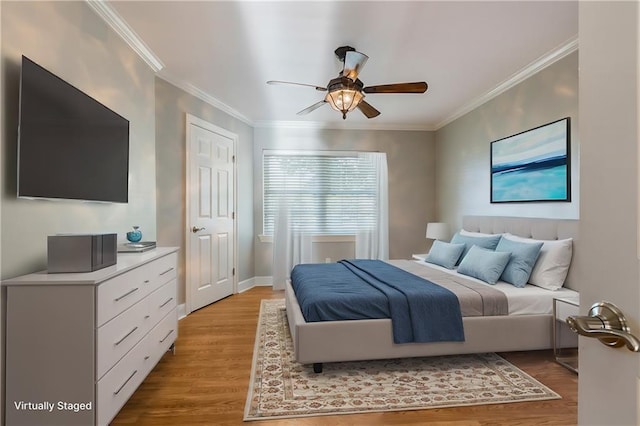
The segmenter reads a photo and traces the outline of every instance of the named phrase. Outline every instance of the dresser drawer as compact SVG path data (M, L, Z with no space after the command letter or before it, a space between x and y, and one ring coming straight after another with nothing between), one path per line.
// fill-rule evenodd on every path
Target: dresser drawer
M148 374L162 357L177 337L177 310L174 308L127 354L109 371L98 381L97 390L98 412L97 410L98 425L107 425L111 421Z
M173 308L151 332L150 332L148 337L149 339L147 346L148 353L147 366L149 372L153 368L175 341L178 333L177 309Z
M97 382L97 424L107 426L120 409L143 381L149 370L145 361L145 356L148 356L148 351L149 335L141 341L106 374Z
M176 307L177 287L176 280L173 279L154 292L145 299L145 303L147 304L150 317L148 321L152 328L156 324L172 310Z
M150 282L149 291L153 291L171 280L176 278L177 274L177 253L173 253L163 257L147 265L148 268L145 270L145 274L148 274L147 278Z
M127 309L140 300L147 294L147 288L142 277L141 268L136 268L100 284L97 289L97 302L96 304L97 326L101 326L108 321Z
M100 327L97 331L97 361L96 366L97 377L100 378L128 352L132 349L151 328L154 324L151 320L149 311L150 307L145 298Z
M97 295L97 325L100 326L122 312L165 283L176 277L177 254L172 253L106 281L98 286Z
M154 262L154 274L156 274L159 285L161 285L172 279L176 277L178 273L177 269L178 265L178 256L175 252L168 255L163 257L162 257Z

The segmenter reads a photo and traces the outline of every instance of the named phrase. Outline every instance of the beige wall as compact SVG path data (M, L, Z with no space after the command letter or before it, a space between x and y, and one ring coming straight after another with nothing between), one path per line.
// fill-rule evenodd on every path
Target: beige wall
M435 219L435 153L434 136L432 132L418 131L373 131L359 130L256 128L254 132L254 201L255 211L254 221L255 234L262 233L262 151L268 149L374 151L387 153L389 185L389 258L410 258L412 253L423 253L426 249L425 231L427 222ZM271 276L272 258L271 243L261 242L256 237L255 244L255 273L256 277ZM336 251L323 247L320 258L329 257L334 261L349 251L342 247Z
M438 130L435 137L437 148L437 191L438 207L437 218L452 224L454 230L460 227L462 216L469 214L579 219L580 180L580 149L578 129L578 52L574 52L460 118ZM572 202L490 204L490 143L494 141L567 116L571 118L571 168Z
M156 196L154 72L83 2L3 2L1 20L3 84L1 147L3 183L1 191L2 203L1 239L2 249L2 279L46 268L46 237L51 234L76 232L117 232L120 239L134 225L140 225L145 240L154 240L156 236ZM23 54L130 120L130 179L128 204L106 204L71 201L35 201L16 198L16 157L20 66Z
M185 232L187 228L185 205L185 166L186 114L188 113L238 135L238 143L236 149L237 179L237 200L238 248L239 258L237 263L239 282L254 277L253 236L253 128L241 121L189 94L162 79L156 78L156 142L158 243L162 245L180 247L178 285L179 303L185 303Z

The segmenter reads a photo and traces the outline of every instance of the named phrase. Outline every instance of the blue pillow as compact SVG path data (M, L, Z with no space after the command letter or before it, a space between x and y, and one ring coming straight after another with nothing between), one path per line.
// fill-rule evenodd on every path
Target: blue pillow
M501 238L500 234L492 236L483 237L460 235L460 233L456 233L452 238L451 243L459 244L461 243L465 244L465 249L462 254L460 261L458 263L466 256L472 246L474 245L491 250L495 250L496 247Z
M459 273L477 278L491 284L495 284L498 280L503 272L510 258L510 253L502 251L498 252L473 245L461 262L457 270Z
M502 274L501 279L512 284L516 287L521 288L525 286L528 281L543 244L543 242L534 243L514 241L506 238L502 238L496 248L496 252L510 252L511 256L510 260Z
M455 266L461 255L465 247L465 244L456 244L435 240L428 254L425 259L425 262L436 264L446 268L451 269Z

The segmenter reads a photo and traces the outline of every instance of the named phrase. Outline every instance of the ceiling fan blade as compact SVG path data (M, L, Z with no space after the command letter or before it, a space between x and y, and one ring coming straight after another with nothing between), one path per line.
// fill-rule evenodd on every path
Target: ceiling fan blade
M312 87L319 91L325 91L328 90L324 87L322 87L314 85L302 83L289 82L285 81L269 80L271 81L267 81L267 84L274 85L294 85Z
M365 87L362 91L369 94L382 93L423 93L427 91L428 86L426 82L415 82L411 83L401 83L381 85Z
M324 100L322 100L298 112L297 115L305 115L324 105L326 103L328 103Z
M344 61L344 65L342 75L345 77L347 77L353 81L355 81L368 59L368 56L356 51L347 51L345 57Z
M365 101L361 100L357 107L368 119L373 118L381 114L380 113L380 112L375 108Z

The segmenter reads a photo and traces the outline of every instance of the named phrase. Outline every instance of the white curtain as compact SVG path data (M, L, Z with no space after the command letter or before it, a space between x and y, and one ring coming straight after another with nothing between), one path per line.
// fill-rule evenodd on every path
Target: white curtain
M378 190L377 191L377 206L376 225L369 229L365 229L358 231L356 235L355 250L356 258L363 259L375 259L388 260L388 180L387 159L385 153L359 153L360 157L372 162L376 170Z
M277 211L274 216L273 243L273 259L272 264L273 288L278 291L283 289L293 267L298 264L312 262L312 232L304 232L295 225L294 220L290 220L290 209L284 197L279 204ZM375 203L376 211L374 223L355 232L355 258L388 260L388 182L387 161L385 153L358 153L359 157L364 161L368 161L375 168L377 189Z
M295 228L289 219L289 205L284 201L280 203L274 222L273 243L273 259L272 263L273 285L273 290L284 290L286 281L289 277L291 271L295 265L302 263L310 263L312 260L312 236Z

